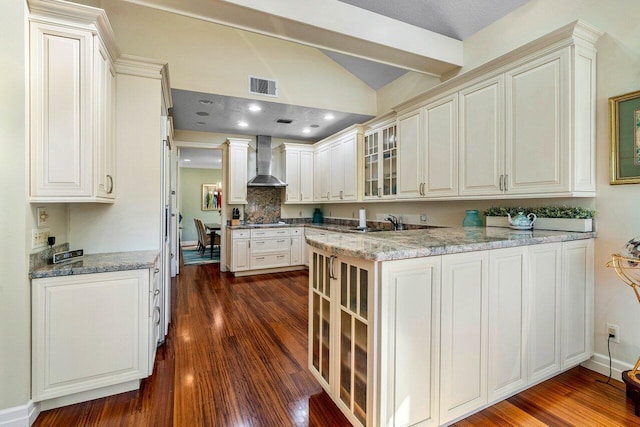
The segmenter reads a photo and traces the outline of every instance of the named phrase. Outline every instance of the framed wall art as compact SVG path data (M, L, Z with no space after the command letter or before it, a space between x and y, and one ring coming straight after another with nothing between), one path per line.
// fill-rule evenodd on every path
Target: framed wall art
M217 210L219 202L218 199L220 195L218 191L218 187L214 184L202 184L202 211Z
M610 184L625 184L640 183L640 91L609 98L610 108L611 132L610 177Z

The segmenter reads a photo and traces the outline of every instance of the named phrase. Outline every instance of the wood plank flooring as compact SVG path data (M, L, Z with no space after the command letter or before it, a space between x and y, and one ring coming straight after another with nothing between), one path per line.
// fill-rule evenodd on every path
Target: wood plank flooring
M307 370L307 271L237 278L220 272L217 264L181 267L181 274L172 284L172 324L165 344L159 349L153 376L143 381L139 390L41 413L33 426L177 426L234 426L277 427L296 426L341 427L350 425ZM626 399L622 382L612 386L595 382L603 377L583 368L576 368L455 424L459 426L640 426L640 418L634 417L632 403Z

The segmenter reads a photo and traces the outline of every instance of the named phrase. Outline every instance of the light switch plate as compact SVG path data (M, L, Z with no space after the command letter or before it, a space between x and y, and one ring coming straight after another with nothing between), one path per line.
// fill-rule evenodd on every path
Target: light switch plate
M47 208L43 207L39 207L38 209L37 207L37 227L40 228L44 227L48 224L48 220L49 214Z

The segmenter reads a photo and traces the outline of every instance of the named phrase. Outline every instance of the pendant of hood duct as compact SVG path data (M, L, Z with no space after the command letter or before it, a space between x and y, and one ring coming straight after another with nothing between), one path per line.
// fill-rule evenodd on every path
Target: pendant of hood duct
M272 175L272 140L271 136L257 135L256 139L257 143L256 150L257 176L251 179L246 185L250 187L283 187L288 185L278 178Z

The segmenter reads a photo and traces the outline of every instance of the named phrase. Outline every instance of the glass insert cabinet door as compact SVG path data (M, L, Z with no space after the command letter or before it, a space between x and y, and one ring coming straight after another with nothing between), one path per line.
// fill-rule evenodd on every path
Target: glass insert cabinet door
M324 382L325 387L331 383L330 371L332 367L330 355L330 345L332 336L331 329L331 311L332 305L331 284L333 275L330 269L333 259L328 255L314 252L312 256L309 279L310 283L309 320L309 355L310 369L316 373Z
M364 188L364 194L365 198L395 197L396 193L397 177L397 138L396 125L394 124L374 131L365 135L364 163L365 167Z
M368 392L369 352L369 309L368 305L371 287L371 273L366 269L338 258L339 266L339 290L340 294L339 315L340 330L339 347L339 364L340 368L339 381L340 399L363 425L366 425L368 409L370 409Z

